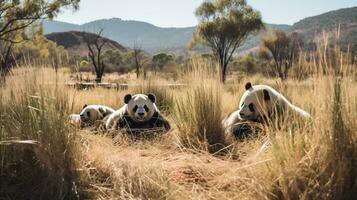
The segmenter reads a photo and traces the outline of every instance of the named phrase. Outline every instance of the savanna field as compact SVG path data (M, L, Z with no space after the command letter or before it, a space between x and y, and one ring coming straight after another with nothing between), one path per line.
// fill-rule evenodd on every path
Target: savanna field
M321 56L314 60L300 59L295 71L308 74L303 80L292 76L286 80L260 75L230 74L224 86L219 80L218 72L200 59L191 61L191 67L173 79L160 74L140 81L129 75L122 77L115 75L104 76L104 80L129 83L129 88L120 90L99 88L80 90L64 85L77 75L61 69L57 72L50 67L32 66L15 68L0 87L0 159L0 199L357 199L357 96L356 61L341 53L334 62L327 62L326 57ZM107 132L99 128L89 128L81 129L70 124L67 116L73 113L79 113L84 104L102 104L118 109L124 104L123 99L127 93L153 93L157 96L159 109L167 116L173 128L170 132L148 139L131 137L118 131ZM278 90L296 105L311 113L312 119L304 120L287 116L282 119L282 124L268 124L264 125L262 134L238 142L239 159L232 159L232 136L224 133L221 126L221 120L230 113L238 109L240 98L244 91L244 84L249 81L255 84L266 84ZM178 88L168 87L167 84L183 84ZM268 141L268 147L261 148Z
M245 0L145 1L105 0L0 0L0 200L266 200L357 200L357 0L318 1L298 0L279 0L259 1Z

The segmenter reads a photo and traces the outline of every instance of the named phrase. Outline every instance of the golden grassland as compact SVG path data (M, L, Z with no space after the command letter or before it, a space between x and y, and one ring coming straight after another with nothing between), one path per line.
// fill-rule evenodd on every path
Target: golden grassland
M228 84L222 85L218 80L216 71L206 66L204 62L197 60L193 62L192 68L179 79L179 83L186 83L187 87L176 89L157 86L168 80L142 80L136 83L141 86L126 90L94 89L79 91L64 85L70 76L60 71L57 75L51 68L35 68L31 67L15 69L0 88L0 156L1 160L0 177L0 199L131 199L357 199L357 94L356 65L345 60L341 53L339 61L339 70L329 71L329 64L319 57L319 62L300 61L301 70L312 73L309 78L302 80L289 79L283 82L274 78L268 78L258 75L240 78L230 77ZM81 130L71 126L67 120L69 114L79 112L84 104L103 104L118 109L123 105L123 98L126 93L147 93L152 92L157 95L159 107L169 119L173 127L169 133L149 140L140 139L136 140L121 134L108 134L99 130ZM265 126L263 134L240 142L238 146L240 160L231 160L231 137L225 135L220 123L224 116L237 109L240 97L244 91L244 84L248 81L257 84L267 84L277 89L295 104L311 113L313 119L304 121L292 116L287 116L282 119L283 125L270 124ZM262 151L261 146L268 140L270 145ZM128 82L135 82L129 78Z

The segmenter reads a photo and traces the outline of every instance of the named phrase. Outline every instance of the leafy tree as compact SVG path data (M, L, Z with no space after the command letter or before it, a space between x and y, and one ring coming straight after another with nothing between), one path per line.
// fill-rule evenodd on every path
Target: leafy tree
M45 64L50 64L56 69L58 69L58 66L66 59L67 55L67 51L62 46L58 46L55 42L48 40L43 34L42 28L39 29L37 26L31 31L27 30L27 34L22 36L23 37L18 36L18 40L23 40L23 42L14 44L13 52L12 54L18 64L21 64L21 62L27 62L29 57L33 61Z
M131 53L128 53L122 52L116 49L110 49L104 52L103 59L107 66L105 72L108 72L129 73L127 72L131 71L133 65L133 61Z
M178 56L176 56L174 60L175 63L178 64L182 64L184 61L184 56L180 55Z
M272 35L268 35L263 38L263 47L260 52L261 56L267 59L273 59L276 72L281 79L284 80L287 78L289 69L291 68L294 62L297 58L301 50L303 43L303 38L299 33L295 32L288 34L284 32L280 31L275 31Z
M170 55L168 55L164 53L159 53L161 54L158 54L154 56L153 56L152 60L155 73L156 73L156 69L159 68L161 70L162 70L164 66L168 64L169 62L173 60L173 57Z
M248 5L245 0L216 0L212 1L205 1L196 11L196 16L199 18L200 22L196 30L195 36L193 40L193 44L202 43L210 47L214 55L220 66L221 80L224 84L226 77L227 67L235 51L247 37L252 32L260 30L263 26L260 14Z
M2 75L6 75L10 70L10 62L11 52L15 43L21 42L21 40L17 40L17 35L24 33L24 29L35 23L38 19L49 18L51 19L59 13L61 8L66 7L72 7L76 9L78 8L78 4L80 0L15 0L0 0L0 44L2 51L3 49L2 55L6 55L0 57L1 61L0 72Z
M115 50L111 49L109 50L108 50L104 53L103 58L106 62L107 63L112 65L115 66L119 67L123 65L124 64L123 62L123 58L119 50Z
M234 64L237 64L235 65L239 66L239 70L247 73L250 74L256 73L258 70L259 60L252 55L248 54L248 55L241 57L240 57L236 60Z

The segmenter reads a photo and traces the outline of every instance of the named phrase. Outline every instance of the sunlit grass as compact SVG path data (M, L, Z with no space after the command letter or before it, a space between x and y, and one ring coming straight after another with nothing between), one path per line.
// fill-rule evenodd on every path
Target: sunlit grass
M7 197L18 199L30 198L67 199L78 196L95 199L355 199L357 159L357 113L356 66L346 54L336 54L336 62L327 61L322 49L312 58L302 56L298 64L303 66L307 77L292 78L282 82L277 79L256 75L249 77L229 77L228 85L221 85L215 70L201 60L194 60L178 82L185 85L179 88L166 87L167 82L160 80L130 80L137 85L124 90L104 89L77 90L63 85L70 77L60 72L56 75L51 68L23 68L15 69L12 76L8 77L5 86L0 87L0 135L1 181L0 198ZM172 124L173 130L167 134L150 141L126 139L123 135L117 134L114 138L97 135L87 130L74 130L67 122L67 114L78 113L84 104L103 104L118 109L124 104L123 97L128 93L140 93L156 93L159 108L166 114ZM238 148L241 160L236 162L228 158L231 141L226 140L221 125L222 118L238 108L239 99L244 91L244 84L249 81L255 84L267 84L281 92L294 104L311 113L312 119L304 120L286 115L279 126L273 124L265 126L262 135L239 143ZM268 147L261 149L262 145L268 141ZM337 68L330 63L338 64Z
M69 105L66 91L53 85L47 85L37 81L34 77L37 70L33 70L14 85L12 78L9 78L5 88L0 89L0 157L1 161L0 175L1 181L0 198L21 199L35 199L44 198L67 199L73 199L77 198L75 181L76 177L73 164L74 131L70 129L67 123L66 111Z

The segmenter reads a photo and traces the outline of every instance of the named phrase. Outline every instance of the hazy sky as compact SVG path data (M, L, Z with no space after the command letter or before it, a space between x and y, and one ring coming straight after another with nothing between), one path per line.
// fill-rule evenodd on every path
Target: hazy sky
M99 19L116 17L126 20L136 20L148 22L161 27L178 27L193 26L197 24L197 20L194 14L194 10L205 0L81 0L80 6L80 10L74 13L70 10L64 11L56 20L79 24ZM264 21L268 23L283 24L292 24L306 17L317 15L331 10L335 10L341 8L357 6L357 0L248 0L248 3L261 12Z

